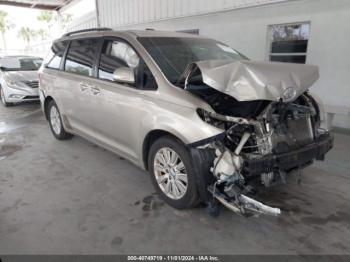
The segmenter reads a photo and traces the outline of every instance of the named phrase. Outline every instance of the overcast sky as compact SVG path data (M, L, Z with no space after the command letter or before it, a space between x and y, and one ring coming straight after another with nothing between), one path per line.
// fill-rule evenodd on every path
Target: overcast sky
M6 32L6 41L8 49L22 49L24 44L23 40L17 38L18 31L22 26L26 27L30 27L32 29L39 29L45 26L41 23L35 18L39 15L40 11L32 9L27 8L15 7L10 6L0 5L0 10L7 11L8 15L7 19L11 21L16 27Z
M8 19L16 26L6 33L6 37L7 49L16 50L22 50L25 45L24 41L18 37L18 32L21 27L28 27L35 30L42 28L47 28L46 24L37 20L37 16L40 14L40 10L28 8L8 6L4 5L0 5L0 10L6 11L8 14ZM94 0L84 0L74 5L67 9L65 13L74 14L75 19L76 18L94 10ZM62 32L56 32L59 30L52 28L53 34L57 36Z

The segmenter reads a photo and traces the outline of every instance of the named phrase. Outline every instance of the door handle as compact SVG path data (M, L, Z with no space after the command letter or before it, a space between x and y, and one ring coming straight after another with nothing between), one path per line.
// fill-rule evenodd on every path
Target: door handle
M92 86L91 88L90 86L90 89L93 95L97 95L101 93L100 89L96 87Z
M82 82L78 85L80 86L80 90L83 92L92 87L87 84Z

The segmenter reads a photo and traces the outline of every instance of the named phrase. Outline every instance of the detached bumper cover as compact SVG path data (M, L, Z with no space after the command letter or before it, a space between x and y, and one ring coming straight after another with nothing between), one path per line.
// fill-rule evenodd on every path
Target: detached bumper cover
M334 139L332 135L327 133L320 136L314 143L304 146L301 148L287 153L279 154L270 154L258 159L244 159L244 170L248 177L253 176L259 175L262 173L267 173L272 172L277 169L283 170L287 172L297 168L306 166L312 163L313 160L323 160L326 153L333 147Z

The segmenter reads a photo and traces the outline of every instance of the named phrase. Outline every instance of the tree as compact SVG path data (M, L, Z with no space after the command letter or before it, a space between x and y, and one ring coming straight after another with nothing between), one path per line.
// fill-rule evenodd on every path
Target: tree
M65 29L68 24L73 20L73 16L70 14L61 14L57 12L47 11L41 11L39 15L37 16L37 20L43 23L45 23L45 27L49 28L48 29L48 32L46 37L51 36L51 29L54 25L54 24L58 25L61 29Z
M18 37L22 38L26 43L27 44L27 48L31 47L30 46L31 41L34 40L37 36L37 34L35 30L33 30L28 27L21 27L19 31L18 32Z
M301 24L297 24L295 25L276 25L272 26L272 36L274 41L284 41L299 40L303 40L307 39L307 35L303 35L302 25Z
M64 15L60 15L60 17L59 22L62 29L65 29L69 23L73 20L73 16L70 14L62 14Z
M37 20L41 22L45 23L48 28L49 32L49 34L51 34L51 30L53 23L55 19L54 14L52 11L41 11L39 15L37 16Z
M49 24L52 22L54 18L53 13L52 11L41 11L39 15L37 16L37 20L43 22L45 22Z
M40 28L42 29L36 30L36 36L40 37L41 42L42 41L45 41L48 37L49 36L48 32L44 29Z
M8 49L7 48L5 35L6 31L7 31L13 27L13 24L8 20L7 19L7 12L0 10L0 31L3 43L4 50Z

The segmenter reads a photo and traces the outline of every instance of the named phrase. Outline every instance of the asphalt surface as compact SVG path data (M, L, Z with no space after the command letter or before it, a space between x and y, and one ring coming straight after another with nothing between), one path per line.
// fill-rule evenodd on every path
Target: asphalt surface
M335 148L328 154L325 162L318 162L303 171L301 186L297 184L295 176L290 177L288 185L280 185L260 193L258 197L266 203L282 208L282 215L278 217L258 217L244 218L223 209L219 218L208 217L204 208L200 207L192 210L177 211L159 200L152 186L148 174L120 157L78 137L63 142L55 140L37 104L26 104L7 108L0 105L0 254L190 254L350 254L350 136L335 133Z

